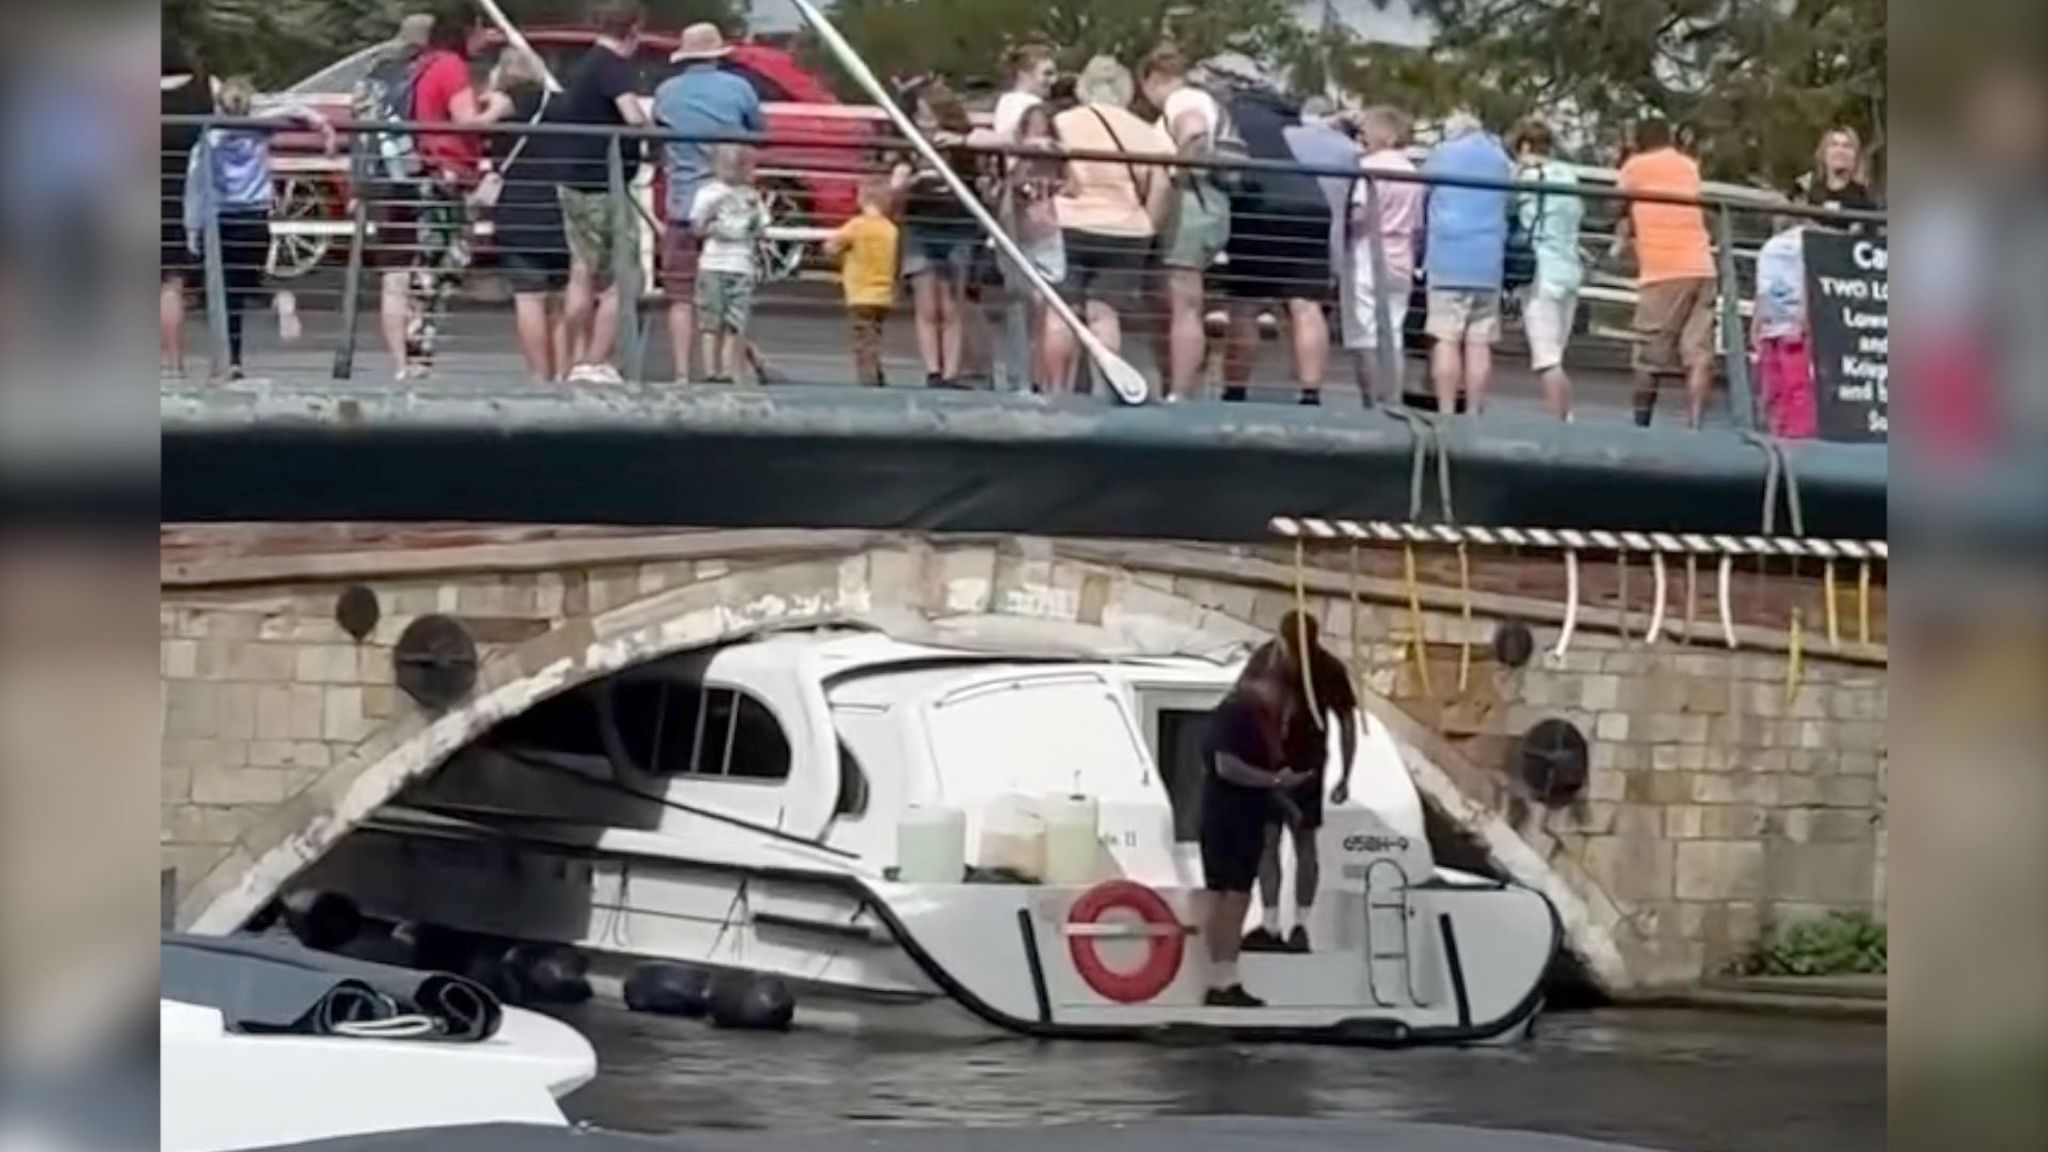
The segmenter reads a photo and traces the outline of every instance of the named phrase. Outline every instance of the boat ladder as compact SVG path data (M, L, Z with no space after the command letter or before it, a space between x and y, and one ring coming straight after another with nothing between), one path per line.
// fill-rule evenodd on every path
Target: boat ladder
M1410 959L1410 920L1413 915L1408 896L1409 883L1405 870L1392 858L1382 857L1371 862L1365 870L1365 948L1367 960L1368 991L1377 1007L1404 1007L1419 1003L1414 987Z

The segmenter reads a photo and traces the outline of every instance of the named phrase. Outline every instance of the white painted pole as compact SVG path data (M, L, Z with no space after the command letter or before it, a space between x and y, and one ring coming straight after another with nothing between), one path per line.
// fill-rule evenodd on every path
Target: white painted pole
M1043 276L931 142L925 137L839 31L811 0L791 0L834 57L881 108L894 125L936 171L1004 254L1019 270L1046 306L1072 331L1112 390L1125 402L1138 405L1146 400L1150 389L1144 375L1106 346L1089 328Z
M529 56L539 68L544 86L552 94L560 94L564 89L547 65L545 59L540 56L495 0L477 0L490 20L506 38L510 45Z

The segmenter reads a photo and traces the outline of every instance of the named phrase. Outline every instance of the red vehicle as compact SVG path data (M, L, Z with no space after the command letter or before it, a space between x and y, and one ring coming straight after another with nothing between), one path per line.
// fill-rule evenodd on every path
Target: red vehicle
M767 43L737 42L720 66L748 80L764 102L770 140L758 162L774 217L775 275L794 273L821 232L835 227L857 211L857 183L867 143L882 135L872 108L842 105L825 81L805 70L790 51ZM303 275L343 248L349 230L346 162L321 155L317 137L285 132L278 137L279 198L273 258L275 276ZM338 120L349 119L351 93L390 45L382 44L355 53L287 88L283 94ZM522 29L550 71L560 77L594 43L595 32L584 27ZM644 34L635 60L638 91L646 97L677 68L668 60L679 42L675 35ZM494 29L479 64L493 60L505 41ZM663 201L657 186L648 198L651 211L661 213Z

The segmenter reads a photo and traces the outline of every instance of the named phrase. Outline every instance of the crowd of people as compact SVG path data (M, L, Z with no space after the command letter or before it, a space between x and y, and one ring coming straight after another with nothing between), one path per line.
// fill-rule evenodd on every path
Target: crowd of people
M1264 84L1217 82L1167 43L1131 66L1101 55L1063 83L1052 47L1026 43L1005 56L1005 88L981 129L946 80L926 77L901 85L899 103L1106 348L1149 341L1166 402L1202 398L1214 376L1226 401L1246 397L1264 314L1279 318L1301 404L1320 404L1334 349L1347 353L1366 404L1402 398L1410 299L1419 299L1431 348L1428 392L1439 411L1483 412L1488 405L1505 312L1517 310L1548 410L1570 420L1574 397L1567 362L1587 273L1582 244L1587 211L1577 168L1557 158L1554 130L1532 117L1500 136L1469 114L1452 114L1427 152L1413 149L1409 117L1386 105L1339 113L1321 97L1298 103ZM537 60L508 49L486 84L474 84L467 59L482 41L473 8L455 3L407 18L387 69L371 71L357 113L460 127L541 122L595 129L659 127L667 200L656 217L614 192L609 134L379 134L375 150L390 179L364 189L377 226L383 338L402 379L429 374L450 299L471 263L471 222L488 212L514 296L518 345L535 380L612 383L621 307L615 273L637 256L641 228L660 229L659 264L678 379L759 379L748 331L769 220L747 145L715 143L766 131L756 88L718 65L729 49L714 25L687 28L651 101L635 93L633 67L644 20L638 0L599 0L591 15L595 41L550 94ZM824 247L840 265L860 382L882 384L881 346L904 284L927 385L964 388L989 356L991 315L1010 315L1033 391L1056 395L1087 387L1079 340L990 248L982 227L940 171L908 152L885 157L859 190L860 211ZM1687 423L1703 421L1722 352L1714 338L1724 271L1700 204L1701 170L1667 122L1640 122L1618 186L1633 199L1614 238L1614 256L1633 250L1637 284L1634 418L1646 426L1667 383L1682 380ZM1788 436L1813 434L1797 232L1809 222L1787 218L1761 261L1751 353L1772 428ZM246 264L269 206L262 132L217 139L202 185L237 264ZM1874 208L1854 132L1830 131L1795 195L1814 206ZM165 357L176 360L173 312L198 251L190 229L165 243ZM228 288L234 365L239 367L241 315L257 290L245 275ZM213 85L208 105L230 115L249 110L246 90Z

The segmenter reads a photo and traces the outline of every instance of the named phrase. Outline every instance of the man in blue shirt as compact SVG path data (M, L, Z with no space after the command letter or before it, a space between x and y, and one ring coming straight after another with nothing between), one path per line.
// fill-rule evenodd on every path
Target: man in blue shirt
M710 178L710 143L704 138L765 132L766 124L759 95L747 80L718 66L730 50L717 26L703 22L685 29L672 59L683 69L657 87L653 102L654 119L662 128L685 138L668 141L664 148L666 230L661 253L663 287L669 301L669 326L678 382L686 382L697 375L691 368L696 342L695 294L700 240L689 225L691 206L701 185Z
M1433 339L1432 372L1440 413L1453 413L1462 390L1470 414L1481 412L1491 371L1492 347L1498 340L1509 226L1510 193L1505 189L1433 185L1427 198L1425 272L1428 289L1427 331ZM1509 183L1513 169L1503 145L1470 114L1455 113L1446 122L1443 140L1431 151L1423 170L1427 176Z

